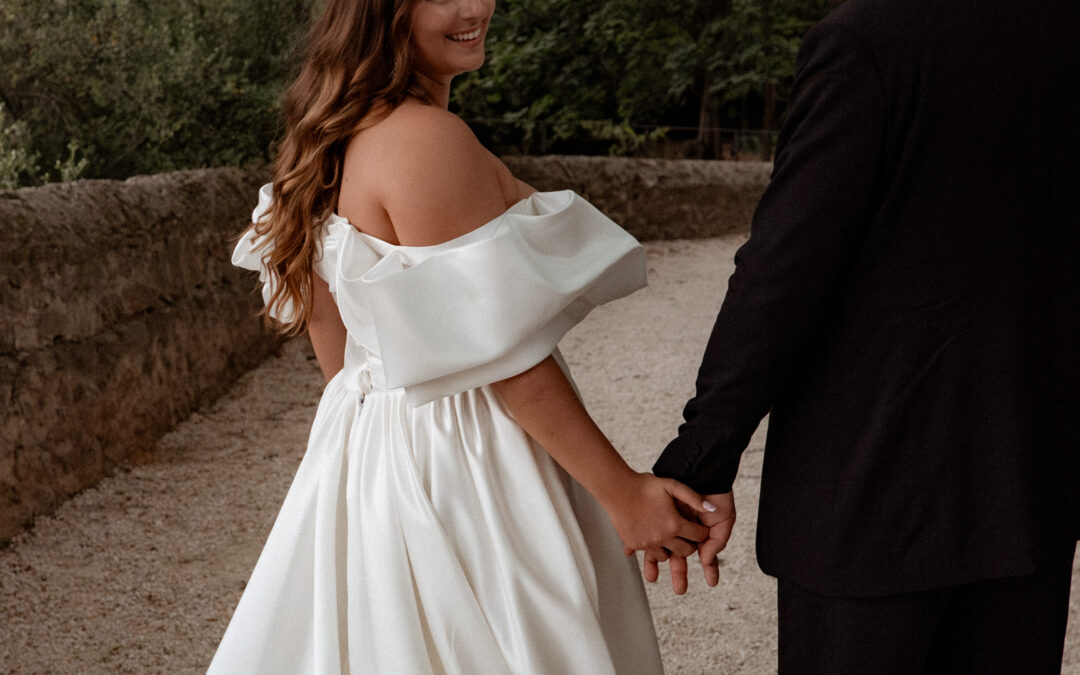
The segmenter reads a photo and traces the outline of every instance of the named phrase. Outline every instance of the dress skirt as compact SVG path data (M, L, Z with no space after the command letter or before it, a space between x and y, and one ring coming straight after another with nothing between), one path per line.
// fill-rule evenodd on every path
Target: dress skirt
M401 390L363 392L346 387L347 378L341 373L328 384L312 428L308 448L263 551L209 671L222 674L451 673L466 675L513 673L528 675L583 673L652 674L662 672L653 625L635 559L622 556L622 546L601 507L517 425L487 385L412 408Z

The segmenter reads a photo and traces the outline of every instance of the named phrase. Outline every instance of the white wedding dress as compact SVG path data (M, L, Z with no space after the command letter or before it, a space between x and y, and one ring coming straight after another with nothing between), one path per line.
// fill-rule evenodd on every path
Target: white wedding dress
M212 674L401 674L450 673L473 675L653 674L663 672L650 612L634 558L627 558L605 512L515 422L487 385L525 370L555 352L558 339L595 306L633 292L645 284L644 253L635 240L580 197L570 191L534 194L471 233L432 247L395 246L361 232L336 215L326 224L316 273L328 282L349 333L344 368L324 389L306 453L244 593L209 669ZM260 272L268 298L267 278L249 231L234 250L233 263ZM272 196L265 186L254 219L264 214Z

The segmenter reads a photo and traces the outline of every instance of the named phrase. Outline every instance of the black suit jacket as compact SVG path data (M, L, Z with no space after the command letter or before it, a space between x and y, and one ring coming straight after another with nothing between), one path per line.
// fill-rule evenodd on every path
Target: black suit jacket
M729 491L750 435L766 413L771 413L763 470L758 531L758 560L764 571L824 594L852 597L886 595L1032 572L1051 538L1080 536L1080 374L1078 191L1080 101L1080 3L1074 0L849 0L808 33L799 52L795 82L770 185L762 198L710 339L683 425L654 467L657 474L677 478L706 493Z

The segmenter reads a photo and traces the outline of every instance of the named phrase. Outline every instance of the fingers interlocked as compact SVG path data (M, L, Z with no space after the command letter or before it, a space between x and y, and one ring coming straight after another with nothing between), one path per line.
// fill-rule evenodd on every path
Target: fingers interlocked
M650 547L645 549L643 575L648 582L656 582L659 576L659 563L668 562L673 592L680 596L688 589L688 566L687 559L696 549L707 586L716 586L719 581L719 564L718 555L727 545L735 520L735 511L732 493L707 496L701 512L690 512L682 503L680 510L684 516L695 518L708 530L707 538L680 542L676 548L664 548Z

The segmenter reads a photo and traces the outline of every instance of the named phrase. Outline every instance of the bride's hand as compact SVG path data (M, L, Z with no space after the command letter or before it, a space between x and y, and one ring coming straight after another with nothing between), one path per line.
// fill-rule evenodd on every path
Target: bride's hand
M697 543L707 540L710 529L683 516L676 504L677 499L695 512L708 513L709 509L702 497L689 487L673 479L660 478L648 473L636 473L631 480L620 485L617 494L601 501L609 515L628 555L642 549L652 558L665 561L670 554L685 557L697 550Z
M705 500L716 509L700 515L699 519L701 523L709 528L709 537L697 545L699 558L707 586L716 586L719 581L719 567L718 554L726 548L736 519L736 511L732 492L719 494L705 495ZM673 592L678 595L684 594L688 587L688 565L686 557L671 555L666 551L647 550L644 557L644 577L651 582L655 582L659 575L659 563L667 561L669 565Z

